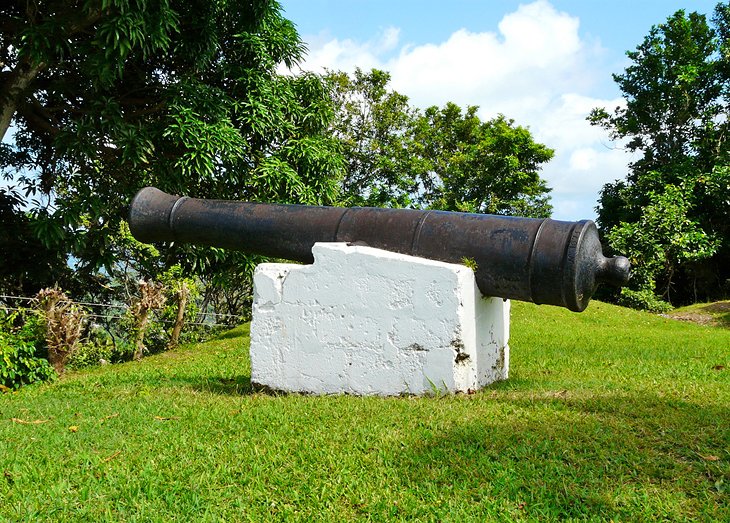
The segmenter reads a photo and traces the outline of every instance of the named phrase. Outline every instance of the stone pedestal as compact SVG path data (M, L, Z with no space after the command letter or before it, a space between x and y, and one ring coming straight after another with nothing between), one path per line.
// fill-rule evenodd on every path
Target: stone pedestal
M498 298L483 298L476 285L472 270L465 266L445 263L345 243L318 243L313 247L314 265L262 264L257 267L254 278L254 296L250 354L253 383L277 390L321 394L344 393L363 395L427 394L437 392L467 392L508 377L509 302Z

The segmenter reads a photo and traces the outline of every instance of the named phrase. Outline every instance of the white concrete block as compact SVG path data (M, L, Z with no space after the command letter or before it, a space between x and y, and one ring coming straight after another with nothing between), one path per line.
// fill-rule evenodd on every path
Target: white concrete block
M351 246L344 243L318 243L313 247L314 265L278 264L260 264L255 271L253 313L250 344L252 383L278 390L321 394L344 393L363 395L425 394L436 391L453 392L475 390L495 381L507 378L509 362L509 302L500 298L483 298L476 285L472 270L464 266L408 256L363 246Z

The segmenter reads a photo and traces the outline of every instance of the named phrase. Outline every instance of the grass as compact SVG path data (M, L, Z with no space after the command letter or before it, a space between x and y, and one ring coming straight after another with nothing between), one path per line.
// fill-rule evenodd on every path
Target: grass
M575 314L556 308L513 303L511 379L475 394L418 398L320 397L256 393L251 390L247 351L247 325L206 344L186 347L139 362L75 372L54 383L0 396L0 520L5 521L517 521L522 520L729 521L730 511L730 330L689 324L594 302L585 313Z

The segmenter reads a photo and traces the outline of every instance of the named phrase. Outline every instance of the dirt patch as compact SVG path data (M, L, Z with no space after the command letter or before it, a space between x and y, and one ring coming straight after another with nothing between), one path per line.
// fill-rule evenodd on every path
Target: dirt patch
M730 301L721 301L694 308L691 310L681 310L669 313L661 316L680 321L685 321L707 326L716 326L730 328Z
M715 326L720 324L712 315L699 312L681 312L679 313L672 313L664 315L665 317L676 320L690 322L702 325Z

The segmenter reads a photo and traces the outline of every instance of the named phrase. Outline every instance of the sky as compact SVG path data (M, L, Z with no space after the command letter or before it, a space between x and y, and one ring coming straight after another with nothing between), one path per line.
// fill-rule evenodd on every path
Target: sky
M622 72L629 63L625 53L638 47L653 25L661 23L680 8L710 15L717 1L689 0L432 0L280 0L286 17L294 22L309 51L300 69L322 72L324 68L352 72L357 66L363 69L378 68L392 73L391 88L409 97L412 104L423 108L452 101L462 106L478 105L480 118L487 119L501 114L530 129L535 139L555 150L555 158L541 171L552 190L553 218L567 220L594 219L599 190L605 183L626 177L631 155L609 139L607 131L589 125L585 118L593 107L606 107L609 111L622 104L621 94L610 75Z

